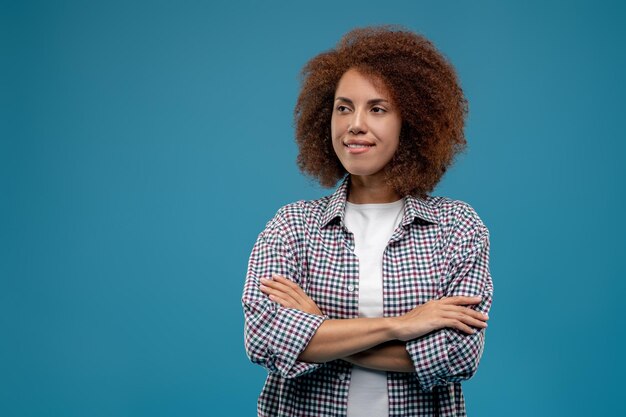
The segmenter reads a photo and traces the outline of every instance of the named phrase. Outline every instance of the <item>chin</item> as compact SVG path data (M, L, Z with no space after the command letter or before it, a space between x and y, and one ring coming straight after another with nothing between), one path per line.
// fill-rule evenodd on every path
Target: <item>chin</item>
M345 167L347 172L351 175L358 176L372 176L376 174L382 174L381 169L375 169L369 168L371 169L361 168L361 169L353 167Z
M350 159L343 161L340 158L340 161L347 172L352 175L359 176L364 176L381 175L385 167L385 163L375 163L379 161L364 161L366 160L358 161L350 160Z

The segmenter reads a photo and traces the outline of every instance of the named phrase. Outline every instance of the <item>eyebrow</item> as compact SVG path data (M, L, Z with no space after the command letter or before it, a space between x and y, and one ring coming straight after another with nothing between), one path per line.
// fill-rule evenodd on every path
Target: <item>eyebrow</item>
M380 98L376 98L374 99L368 100L367 104L375 104L385 102L389 102L388 100ZM344 97L338 97L334 100L337 101L342 101L346 102L350 104L353 104L353 101L348 98Z

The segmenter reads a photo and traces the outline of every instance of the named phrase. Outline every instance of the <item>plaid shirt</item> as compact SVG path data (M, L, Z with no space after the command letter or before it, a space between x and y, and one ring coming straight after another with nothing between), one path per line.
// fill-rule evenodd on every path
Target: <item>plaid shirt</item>
M342 360L334 360L323 364L302 362L297 359L325 319L349 319L358 317L359 271L353 236L345 227L343 219L349 181L348 176L331 196L311 201L299 201L282 207L259 235L251 253L242 299L245 321L245 347L250 360L268 369L268 376L258 400L258 416L346 416L352 364ZM489 311L492 301L493 287L489 269L489 232L476 213L467 203L442 197L418 198L406 195L404 218L389 241L383 256L383 300L385 317L399 316L430 300L448 296L482 296L483 300L473 308L484 313ZM485 330L470 335L451 328L444 328L406 342L406 348L415 365L415 373L388 372L389 416L466 416L465 404L460 382L469 378L475 373L483 351ZM317 304L324 316L310 314L295 309L283 308L260 291L259 278L271 278L273 272L295 281Z

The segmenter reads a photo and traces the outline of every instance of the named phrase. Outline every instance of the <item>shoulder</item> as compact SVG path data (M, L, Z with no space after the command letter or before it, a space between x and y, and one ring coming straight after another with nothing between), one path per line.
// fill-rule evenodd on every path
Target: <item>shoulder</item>
M487 236L489 232L483 221L473 207L468 203L464 201L441 196L427 196L426 201L437 215L439 225L443 229L444 233L461 238L464 236L471 236L482 237Z
M290 203L284 205L279 208L273 218L268 221L266 225L266 232L269 231L297 232L308 226L313 225L319 222L330 200L330 196L325 196L321 198L312 200L300 200Z

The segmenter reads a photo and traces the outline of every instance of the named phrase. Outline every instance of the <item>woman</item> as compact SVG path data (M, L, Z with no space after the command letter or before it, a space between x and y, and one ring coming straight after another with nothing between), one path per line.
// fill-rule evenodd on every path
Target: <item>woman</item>
M258 414L264 416L465 416L465 404L460 382L474 375L483 351L487 314L492 302L493 288L488 266L489 232L473 209L465 202L428 195L466 142L462 131L467 105L453 68L428 40L410 31L389 27L357 28L344 36L336 48L314 57L303 69L303 83L295 111L299 168L329 187L342 180L334 194L314 201L300 201L283 206L260 234L251 254L243 295L246 352L251 360L270 371L258 401Z

